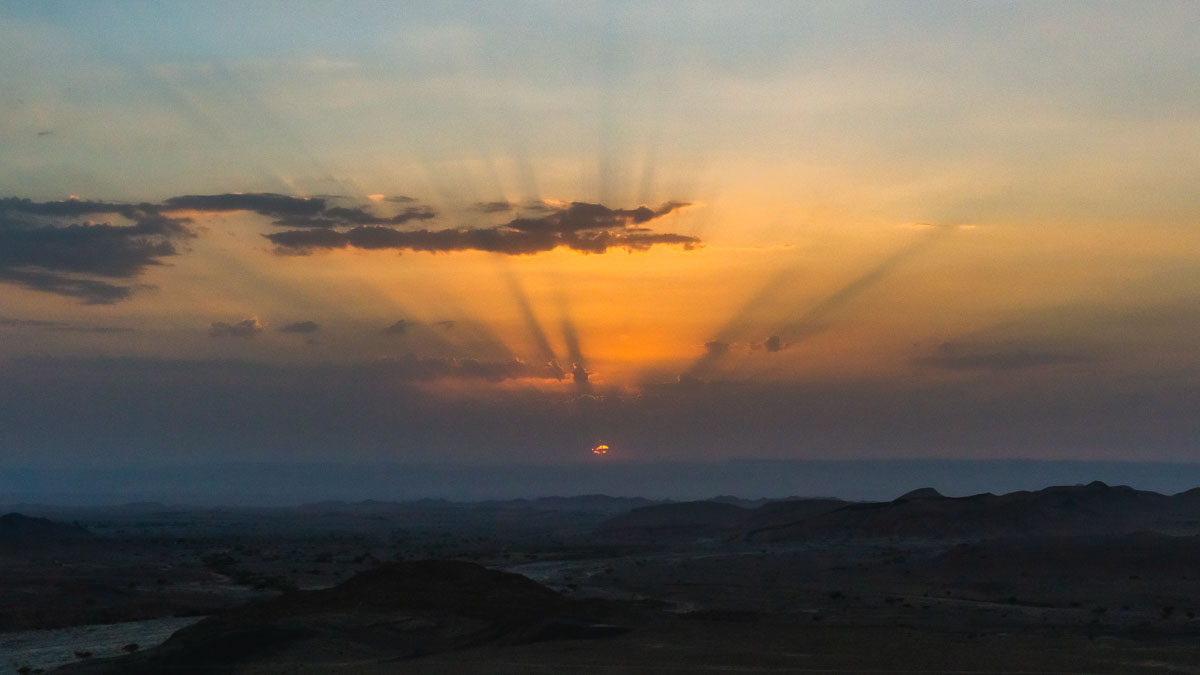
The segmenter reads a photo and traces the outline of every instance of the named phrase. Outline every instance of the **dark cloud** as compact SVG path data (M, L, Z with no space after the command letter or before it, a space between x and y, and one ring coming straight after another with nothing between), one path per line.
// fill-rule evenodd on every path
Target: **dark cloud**
M494 382L515 379L562 379L560 370L554 364L532 365L518 359L491 361L466 358L418 357L413 354L399 359L384 359L371 363L372 369L403 380L416 380L420 381L451 378L464 379L479 379Z
M133 286L95 278L130 279L139 275L148 267L162 264L161 259L178 254L176 242L193 236L185 219L166 217L150 204L125 204L76 200L34 202L26 199L8 198L0 201L0 280L33 289L79 299L88 304L109 304L128 298L134 290ZM132 224L77 222L89 216L119 216Z
M681 202L668 202L653 210L645 206L641 206L635 209L612 209L600 204L575 202L566 207L539 218L518 218L509 222L507 228L522 232L547 232L564 233L588 230L602 230L623 229L636 224L642 224L668 214L689 204Z
M263 329L257 318L250 318L235 323L217 322L212 323L208 333L210 337L228 337L251 338L260 333Z
M147 266L161 264L158 259L178 253L172 240L186 233L179 222L157 216L153 216L132 226L114 226L109 224L24 227L0 227L0 268L31 267L120 278L128 278L140 274Z
M589 380L591 373L585 369L583 365L579 363L574 363L572 366L572 379L575 384L579 386L584 386L590 384Z
M441 328L450 329L454 328L457 322L453 320L440 320L432 323L433 326Z
M9 197L0 200L0 214L21 214L37 216L47 216L57 218L68 217L66 218L100 214L117 214L132 220L152 210L154 206L146 204L141 205L103 202L75 199L45 202L36 202L23 198Z
M407 320L401 319L386 327L383 331L384 333L394 335L403 335L407 333L410 328L414 325L413 322Z
M777 352L782 350L785 346L782 342L781 338L777 335L773 335L764 340L763 347L769 352Z
M728 352L731 346L728 342L714 341L710 341L703 344L707 353L717 355L724 354Z
M932 353L912 359L912 363L917 366L956 370L1008 371L1092 362L1094 358L1088 355L1041 351L1015 346L994 346L978 347L951 342L947 342L938 346Z
M696 237L674 234L603 232L579 233L520 232L499 228L402 231L383 227L359 226L343 233L327 229L309 230L296 230L263 235L288 254L308 254L317 249L356 248L371 250L391 249L429 252L484 251L515 255L525 255L548 251L564 246L581 252L602 253L613 247L632 251L646 250L657 244L680 245L687 249L697 247L701 241Z
M301 216L314 216L325 210L326 201L321 198L304 198L272 193L229 193L213 195L186 195L169 198L163 202L163 206L170 209L184 209L211 212L249 211L268 216L278 217Z
M475 204L475 208L480 211L486 213L506 212L514 209L517 206L507 201L492 201L490 202L478 202Z
M469 228L405 230L374 224L359 224L347 230L333 230L335 218L319 217L323 222L319 227L263 235L275 244L282 254L307 254L321 249L355 248L371 250L403 250L433 252L446 252L476 250L515 255L532 254L564 247L587 253L603 253L612 248L634 251L646 250L656 245L680 245L689 250L700 244L699 238L685 235L653 232L643 227L633 227L649 222L683 206L680 202L670 202L655 210L643 206L636 209L613 209L597 204L575 203L540 218L517 218L504 225L487 228ZM342 213L341 222L346 225L355 224Z
M11 317L0 317L0 327L17 328L30 328L39 330L59 332L94 333L102 334L135 332L134 328L97 325L81 325L57 321L15 318Z
M403 195L396 195L394 196L386 196L382 198L382 201L396 203L409 203L417 201L415 198Z
M398 214L388 217L375 215L362 208L331 207L314 216L293 216L276 220L273 224L286 227L315 228L328 228L364 225L399 225L414 220L428 220L436 217L436 213L427 207L410 207Z
M195 236L188 226L191 220L163 214L181 209L215 213L246 211L273 218L275 224L292 229L265 235L276 246L277 252L304 255L314 251L341 248L432 252L487 251L511 255L532 254L564 247L587 253L602 253L614 248L637 252L658 245L679 245L689 249L701 244L697 237L649 231L644 225L685 205L671 201L657 208L612 209L603 205L577 202L534 218L522 217L497 227L402 230L404 224L436 218L436 212L425 206L409 206L392 215L378 215L363 207L330 206L324 197L297 197L273 193L227 193L210 195L180 195L158 203L114 203L76 199L40 202L15 197L0 199L0 282L78 299L89 304L109 304L130 298L136 286L112 281L131 279L170 256L179 254L178 241ZM410 203L416 200L401 196L381 199L393 203ZM96 217L125 220L129 223L89 222ZM499 202L483 206L499 208Z
M306 334L316 333L320 328L319 324L313 321L301 321L287 324L279 328L279 332L287 333Z
M5 327L23 327L50 328L65 327L71 325L65 322L42 320L30 320L7 317L0 317L0 326Z
M0 281L15 283L28 289L52 293L66 297L77 299L86 304L110 304L129 298L133 292L132 287L113 284L99 280L75 278L54 273L35 270L16 270L0 268Z

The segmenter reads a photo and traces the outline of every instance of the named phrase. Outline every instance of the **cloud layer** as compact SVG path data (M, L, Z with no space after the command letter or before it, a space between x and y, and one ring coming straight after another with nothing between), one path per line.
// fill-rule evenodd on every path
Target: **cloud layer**
M318 216L295 221L304 228L263 235L276 245L280 253L306 255L321 250L352 248L371 250L387 249L434 252L483 251L514 255L527 255L564 247L587 253L604 253L611 248L638 251L657 245L679 245L689 250L701 244L694 236L650 231L644 225L686 205L680 202L669 202L656 209L643 206L633 209L614 209L598 204L576 202L537 218L521 217L495 227L408 230L392 227L414 219L434 218L432 211L412 207L389 219L374 217L359 209L328 209Z
M613 248L639 252L657 245L679 245L688 250L701 244L695 236L651 231L646 225L686 205L681 202L668 202L657 208L614 209L600 204L576 202L564 207L543 206L528 210L545 214L539 217L519 217L499 226L432 229L406 229L405 224L435 219L439 214L409 197L371 196L371 202L401 205L396 212L381 216L370 207L333 205L337 197L299 197L273 193L225 193L209 195L180 195L155 203L118 203L77 199L43 202L14 197L0 199L0 281L80 300L88 304L110 304L129 298L138 287L130 281L166 258L180 253L179 242L197 235L189 227L192 214L247 212L270 218L273 225L289 229L264 235L280 253L298 255L341 248L431 252L484 251L515 255L533 254L563 247L587 253L603 253ZM483 211L502 211L498 203L481 205Z
M195 236L187 226L188 219L166 216L158 205L112 203L75 200L35 202L26 199L0 198L0 280L28 288L78 299L88 304L109 304L128 298L135 288L128 281L140 275L147 267L162 264L162 259L178 253L177 242ZM93 218L103 218L105 222L96 222Z

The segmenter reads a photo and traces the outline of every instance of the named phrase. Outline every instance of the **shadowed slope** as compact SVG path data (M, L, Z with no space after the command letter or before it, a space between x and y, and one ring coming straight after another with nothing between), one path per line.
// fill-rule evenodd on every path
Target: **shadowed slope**
M83 527L55 522L44 518L27 516L15 512L0 516L0 544L21 544L76 540L91 537L91 533Z
M63 673L140 673L163 672L220 673L255 664L338 664L394 660L485 644L519 644L545 640L600 637L621 632L621 628L582 617L583 607L522 576L491 570L471 563L447 561L394 562L357 575L344 583L324 590L294 592L218 615L181 630L158 648L124 658L64 668Z

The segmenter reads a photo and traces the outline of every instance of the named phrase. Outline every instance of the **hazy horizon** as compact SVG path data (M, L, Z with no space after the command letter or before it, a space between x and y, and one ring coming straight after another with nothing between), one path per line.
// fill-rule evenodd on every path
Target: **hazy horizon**
M89 506L151 502L195 506L289 506L324 501L411 501L431 499L465 502L597 495L682 501L727 496L749 499L814 498L829 497L857 501L888 501L916 488L931 487L952 498L990 492L997 494L1098 481L1173 495L1200 486L1200 463L912 459L874 460L739 460L702 462L616 462L599 467L586 463L493 465L372 463L361 464L262 462L72 467L7 467L0 475L0 505Z

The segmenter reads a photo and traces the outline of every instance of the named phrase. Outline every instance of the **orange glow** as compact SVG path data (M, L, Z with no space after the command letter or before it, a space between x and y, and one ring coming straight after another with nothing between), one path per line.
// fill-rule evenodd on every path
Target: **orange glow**
M592 453L596 455L606 455L609 449L608 445L601 444L592 449Z

